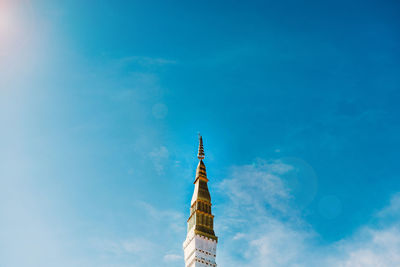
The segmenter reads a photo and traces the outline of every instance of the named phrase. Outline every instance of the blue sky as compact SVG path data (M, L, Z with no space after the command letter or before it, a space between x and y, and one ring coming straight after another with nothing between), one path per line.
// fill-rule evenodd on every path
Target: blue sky
M183 266L182 249L196 164L197 132L204 136L207 167L214 206L216 234L220 237L217 260L220 266L400 266L400 200L399 157L400 35L399 4L395 1L180 1L55 1L5 0L0 3L0 103L1 125L0 144L2 148L0 171L0 265L8 267L21 266L81 266L88 267Z

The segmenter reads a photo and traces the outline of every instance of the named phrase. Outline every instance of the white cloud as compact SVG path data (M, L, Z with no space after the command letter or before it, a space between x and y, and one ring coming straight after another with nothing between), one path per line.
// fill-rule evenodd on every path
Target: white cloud
M399 217L400 205L400 194L393 195L390 205L384 208L373 217L377 222L373 225L364 225L353 235L338 242L326 245L317 245L318 235L302 218L299 212L292 208L294 199L290 188L284 178L292 172L297 171L295 167L280 161L268 161L258 160L255 164L234 167L230 176L219 184L220 193L226 196L230 206L224 204L224 209L218 211L217 232L222 238L218 259L220 266L269 267L286 266L299 266L303 267L316 266L337 267L378 266L385 267L400 266L400 221Z
M268 162L259 160L256 164L233 167L231 177L222 181L218 186L219 189L226 194L235 205L258 208L262 208L265 204L274 209L280 210L282 211L288 208L287 204L287 200L291 197L288 190L283 181L279 176L280 175L292 170L293 167L278 161Z
M172 254L166 254L163 258L165 262L172 262L181 261L183 260L183 256L182 255Z
M155 250L156 244L148 240L144 239L128 239L126 240L122 240L114 241L116 240L108 241L96 242L97 244L96 246L101 250L108 253L114 254L119 256L126 255L132 255L136 256L141 255L147 255Z
M233 240L237 240L242 239L246 237L246 235L242 233L238 233L234 235Z
M169 59L157 57L137 56L129 56L131 57L126 57L121 59L120 62L124 64L136 64L145 67L158 67L177 64L177 62L178 61Z
M158 222L163 224L163 227L165 227L170 230L171 230L176 233L184 233L185 229L184 224L185 219L183 214L174 210L170 210L158 209L156 208L152 205L148 203L144 202L139 202L138 204L145 210L147 215L150 217L153 222Z
M159 209L148 203L144 202L139 202L135 204L139 208L137 211L140 215L141 220L146 223L147 227L140 229L141 233L133 233L127 230L126 237L120 237L96 239L91 242L90 249L94 250L101 262L97 262L90 258L82 266L91 266L110 267L108 266L121 267L164 266L172 267L176 266L179 262L183 263L183 253L181 244L183 240L185 230L184 217L182 213L173 210ZM182 240L178 239L182 236Z
M91 245L91 250L95 252L96 257L95 258L89 255L85 255L80 259L75 262L73 266L92 267L96 266L103 267L132 267L147 266L156 264L161 261L154 256L154 252L159 251L161 252L163 248L155 241L144 238L134 237L133 238L117 239L102 239L94 240Z
M164 172L164 166L169 157L169 153L168 149L164 146L160 146L160 147L155 149L149 153L149 155L153 162L155 170L156 170L157 174L162 175Z
M358 232L354 237L348 240L343 240L336 245L341 255L329 260L329 266L351 267L366 266L376 267L377 266L400 266L400 233L398 225L396 226L391 226L380 229L374 229L371 227L366 227Z
M390 205L380 211L377 215L378 217L383 219L386 218L386 219L396 217L400 222L400 193L397 193L391 198Z
M168 113L168 108L165 104L161 103L158 103L154 105L152 109L153 116L158 119L162 119L166 117Z

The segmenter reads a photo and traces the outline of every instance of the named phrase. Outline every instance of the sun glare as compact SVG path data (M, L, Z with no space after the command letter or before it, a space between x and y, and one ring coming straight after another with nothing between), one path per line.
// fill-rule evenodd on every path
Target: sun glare
M7 1L0 1L0 44L11 43L9 42L17 41L21 30L20 24L20 20L18 15L17 8L15 4L11 4Z

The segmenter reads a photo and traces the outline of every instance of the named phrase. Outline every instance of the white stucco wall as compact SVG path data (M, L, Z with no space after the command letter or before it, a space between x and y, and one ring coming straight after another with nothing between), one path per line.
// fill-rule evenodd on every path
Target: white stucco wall
M188 267L209 267L213 267L217 266L216 263L216 251L217 241L208 238L200 235L196 235L193 230L188 232L186 240L183 244L185 259L185 266Z

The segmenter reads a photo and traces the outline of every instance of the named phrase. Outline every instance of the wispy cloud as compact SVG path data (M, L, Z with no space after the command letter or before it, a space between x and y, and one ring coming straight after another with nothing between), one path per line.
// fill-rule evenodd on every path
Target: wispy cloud
M382 219L387 220L393 219L398 220L400 221L400 192L398 193L393 195L392 199L391 197L390 205L389 205L377 213L377 216Z
M269 161L257 160L254 164L233 167L230 176L219 184L220 193L228 195L228 200L232 205L218 216L220 224L216 226L222 230L221 236L227 241L224 241L225 250L221 251L219 258L221 265L230 266L289 266L298 262L305 249L306 240L312 237L313 232L306 228L306 224L300 221L295 211L291 209L290 202L292 197L290 190L281 176L295 170L294 166L285 163L278 160ZM237 250L243 252L238 254Z
M108 239L99 239L92 241L91 249L95 252L96 258L93 258L89 255L85 256L81 259L77 260L74 266L94 266L107 267L111 266L116 267L125 267L148 266L161 261L154 256L154 251L162 251L162 247L158 242L144 238L136 237L138 238Z
M184 233L185 229L184 224L185 219L183 214L177 211L173 210L171 210L159 209L148 203L144 202L138 202L138 205L144 209L146 213L146 215L150 217L152 221L158 222L163 225L162 226L167 228L169 231L171 230L176 233Z
M331 256L331 259L326 259L327 265L325 266L355 267L360 266L367 267L383 266L387 267L396 266L400 266L400 233L399 224L393 225L379 229L369 226L367 226L362 229L353 237L347 240L343 240L336 245L337 249L339 250L340 254L336 256Z
M97 247L101 249L104 252L112 254L119 256L127 255L136 256L143 255L147 255L156 248L156 244L148 240L144 239L128 239L124 240L118 240L100 241L102 242L97 241Z
M183 257L182 255L172 254L166 254L163 258L164 261L167 262L175 262L179 261L181 262L183 261Z
M184 223L185 220L183 214L174 210L167 210L158 208L146 202L138 202L134 204L139 208L138 211L141 215L141 220L145 221L149 227L141 230L142 233L131 234L133 232L127 232L126 237L112 237L95 239L90 243L91 248L101 260L100 262L89 259L87 263L81 266L113 266L117 267L166 266L172 267L183 262L183 254L180 237L183 238L185 230Z
M288 207L288 201L291 197L288 187L284 185L284 181L279 176L292 170L293 166L277 161L268 162L259 159L256 163L248 165L233 167L230 178L224 180L218 185L218 189L229 197L230 201L237 206L245 206L252 209L254 208L261 209L267 205L271 208L282 211L286 210Z
M314 229L303 220L300 213L291 207L293 196L285 178L291 172L297 171L295 166L279 161L267 161L259 160L253 164L234 167L229 177L219 184L220 193L226 195L230 206L219 211L217 225L223 240L218 258L220 265L225 266L326 266L330 267L379 266L400 266L400 220L397 215L400 209L400 193L392 197L390 205L384 208L373 217L379 223L362 226L354 235L339 241L326 245L317 245L318 235Z
M121 59L120 58L120 62L123 64L135 64L144 67L158 67L177 64L177 61L175 60L158 57L138 56L129 56Z
M169 157L169 153L168 149L164 146L160 146L160 147L153 149L149 154L150 157L153 162L154 167L156 171L159 175L163 174L165 164Z

